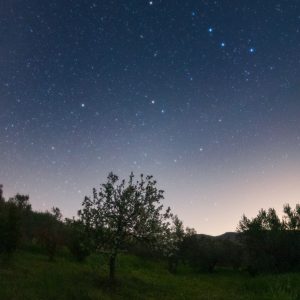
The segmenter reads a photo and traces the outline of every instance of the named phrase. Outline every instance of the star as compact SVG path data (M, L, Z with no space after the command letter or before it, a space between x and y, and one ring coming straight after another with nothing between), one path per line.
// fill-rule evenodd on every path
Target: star
M235 188L234 183L239 171L241 184L248 177L260 183L259 178L250 177L261 169L257 166L273 168L281 179L279 164L287 168L296 164L300 159L300 120L300 105L297 101L298 92L300 37L299 15L300 1L275 1L266 17L266 7L255 1L236 1L234 8L217 1L165 1L159 0L125 1L120 9L120 1L76 1L76 8L63 4L54 13L59 22L50 22L54 7L41 8L37 1L30 6L30 13L36 21L23 23L28 12L27 5L20 6L15 22L8 20L2 33L4 40L10 41L12 32L18 32L1 53L1 59L11 66L2 68L0 111L0 184L4 183L6 196L22 190L25 183L34 205L41 208L44 200L48 208L59 202L70 218L79 208L84 196L92 190L95 180L99 184L106 181L107 173L112 170L122 177L140 169L159 178L158 185L174 196L174 206L180 203L181 177L190 176L192 182L188 197L193 199L195 207L216 203L222 206ZM215 174L221 180L227 174L233 177L225 180L228 187L221 203L215 197ZM201 221L207 216L200 210L198 218L188 217L191 210L184 213L187 226L199 226L202 233ZM25 54L18 48L25 41L32 46ZM239 220L230 215L230 226L235 226ZM198 181L203 183L204 189L200 191L195 185ZM229 224L218 224L220 234ZM195 202L205 194L208 198L202 203ZM4 7L3 15L10 15L10 7ZM246 194L251 182L239 191ZM55 195L46 188L55 185ZM246 158L254 156L256 165ZM18 161L25 157L19 171ZM32 168L39 174L33 172L23 175ZM69 181L64 191L65 180ZM69 190L71 195L63 197ZM297 175L293 168L291 175ZM36 184L39 179L44 184Z

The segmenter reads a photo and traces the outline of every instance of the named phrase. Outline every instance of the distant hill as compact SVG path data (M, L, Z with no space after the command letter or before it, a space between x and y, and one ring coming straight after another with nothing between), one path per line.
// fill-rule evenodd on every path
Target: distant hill
M216 239L225 240L235 241L237 240L239 235L241 234L237 232L227 232L221 235L213 237Z
M227 232L225 233L217 236L213 236L204 234L198 234L196 235L200 238L207 238L217 240L229 240L233 242L237 241L239 234L238 232Z

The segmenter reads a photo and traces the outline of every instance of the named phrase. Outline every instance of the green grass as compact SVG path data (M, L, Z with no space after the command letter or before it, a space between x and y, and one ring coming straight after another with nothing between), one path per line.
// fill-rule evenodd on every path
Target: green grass
M49 262L45 256L37 253L27 252L19 252L15 256L10 266L2 266L0 270L0 300L8 300L63 299L67 300L78 299L82 300L91 299L166 299L174 300L179 299L257 299L277 299L300 300L300 274L263 275L253 278L245 273L225 270L219 270L213 274L195 274L183 266L175 276L167 271L165 264L127 255L121 256L118 261L118 282L114 289L110 289L107 283L107 268L103 257L92 256L84 263L77 263L65 255L58 257L55 262Z

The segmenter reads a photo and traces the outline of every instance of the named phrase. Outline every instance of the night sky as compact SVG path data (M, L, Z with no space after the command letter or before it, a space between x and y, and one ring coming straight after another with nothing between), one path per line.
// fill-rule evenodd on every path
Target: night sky
M255 215L260 208L275 207L279 213L284 203L295 204L300 201L300 0L250 0L198 1L164 0L143 1L33 0L2 0L0 6L0 178L6 198L18 192L29 194L34 209L43 211L57 205L67 217L75 215L85 195L90 195L93 188L104 182L108 173L112 171L125 178L132 171L136 174L154 174L160 188L165 190L165 204L170 206L187 225L202 233L217 234L234 230L243 213L250 217Z

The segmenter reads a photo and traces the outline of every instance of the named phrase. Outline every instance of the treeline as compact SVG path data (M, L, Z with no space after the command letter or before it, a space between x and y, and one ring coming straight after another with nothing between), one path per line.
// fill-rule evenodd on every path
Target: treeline
M99 189L93 189L92 197L85 197L77 217L72 219L63 219L59 208L54 208L49 212L36 212L32 210L29 200L29 196L19 194L7 200L3 198L3 188L0 184L0 255L3 262L9 262L18 248L28 248L45 253L51 261L55 260L57 253L63 249L68 251L78 261L84 261L91 253L105 253L108 258L109 272L109 277L112 282L115 280L116 262L118 255L125 252L160 260L165 261L170 272L176 273L180 265L188 265L194 272L213 272L217 267L232 268L236 270L246 270L253 275L263 272L281 272L300 271L300 205L293 209L288 205L284 206L284 215L281 220L274 209L261 210L255 218L249 219L244 215L240 221L236 233L215 237L200 235L193 229L184 227L182 221L172 213L170 208L165 209L161 203L163 199L163 191L158 189L156 181L150 176L140 176L136 181L132 173L127 181L121 180L114 174L110 172L106 183L102 184Z
M254 275L263 272L281 272L300 271L300 206L298 203L294 210L288 204L283 207L283 215L282 219L279 218L274 208L270 208L268 211L261 209L256 217L252 219L249 219L245 216L243 216L237 228L240 233L241 242L245 250L244 253L244 261L249 272Z
M50 261L54 259L57 250L61 245L65 245L65 235L66 225L62 220L62 216L58 208L53 208L51 212L37 212L32 210L28 195L22 195L18 194L10 198L6 201L3 197L2 185L0 185L0 252L2 261L6 262L10 260L14 252L19 248L39 248L47 254Z

